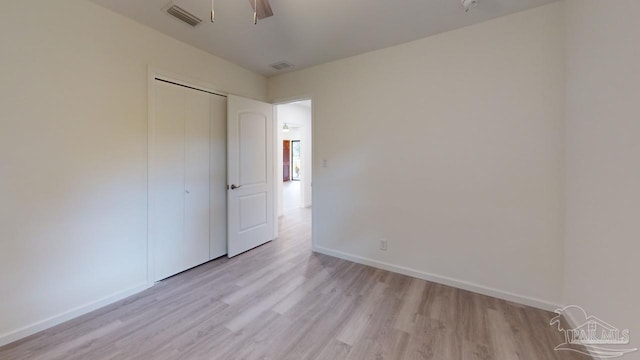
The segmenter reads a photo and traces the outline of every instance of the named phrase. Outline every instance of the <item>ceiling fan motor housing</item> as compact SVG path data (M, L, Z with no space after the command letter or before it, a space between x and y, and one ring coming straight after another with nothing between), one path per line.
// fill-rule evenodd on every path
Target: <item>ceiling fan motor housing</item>
M462 0L462 4L464 7L466 12L467 12L472 8L478 6L479 2L479 0Z

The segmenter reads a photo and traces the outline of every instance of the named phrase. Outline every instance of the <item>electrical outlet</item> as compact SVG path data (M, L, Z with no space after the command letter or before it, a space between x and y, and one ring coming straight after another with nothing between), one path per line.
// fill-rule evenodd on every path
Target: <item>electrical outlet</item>
M381 239L380 242L380 250L385 251L387 251L388 247L388 243L387 240L383 239Z

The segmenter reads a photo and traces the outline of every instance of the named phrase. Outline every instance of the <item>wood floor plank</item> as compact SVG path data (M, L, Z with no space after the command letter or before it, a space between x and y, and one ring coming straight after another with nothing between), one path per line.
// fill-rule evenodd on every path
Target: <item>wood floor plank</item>
M341 342L336 339L332 339L321 351L316 358L316 360L330 360L343 359L347 358L351 348L350 346Z
M415 322L424 289L426 285L425 281L418 279L412 279L409 289L398 315L393 326L397 329L406 332L410 332L415 326Z
M344 328L340 332L337 337L338 340L353 347L353 346L367 328L373 316L377 309L378 304L385 298L383 296L388 285L381 283L376 283L372 290L366 295L359 295L359 304L354 314L351 315L350 320Z
M547 323L555 314L525 306L409 277L311 252L311 210L306 209L290 213L281 219L278 239L231 259L221 258L162 281L146 291L1 348L0 360L99 360L142 359L165 360L305 359L333 360L350 359L519 360L587 360L586 356L553 350L563 339L561 334Z

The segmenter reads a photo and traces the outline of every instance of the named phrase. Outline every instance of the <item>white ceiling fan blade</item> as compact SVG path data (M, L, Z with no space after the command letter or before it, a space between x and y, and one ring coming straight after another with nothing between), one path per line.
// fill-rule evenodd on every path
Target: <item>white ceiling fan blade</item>
M274 15L268 0L249 0L250 3L252 8L257 14L257 18L261 20L270 17ZM257 8L256 10L253 3L257 3Z

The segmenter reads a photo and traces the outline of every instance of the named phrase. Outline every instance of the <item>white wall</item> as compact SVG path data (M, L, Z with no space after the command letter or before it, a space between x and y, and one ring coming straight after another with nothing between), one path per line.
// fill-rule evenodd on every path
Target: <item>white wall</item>
M146 283L147 129L147 66L151 65L213 84L221 90L263 100L267 97L265 78L179 42L84 0L0 1L0 287L0 344L87 309L103 300L108 301L140 289Z
M564 184L563 151L564 136L565 74L563 14L561 2L398 46L271 78L269 82L269 98L276 100L311 94L314 101L314 240L320 251L548 308L560 302L563 282ZM385 252L378 250L380 238L388 239L389 249Z
M283 149L282 140L301 140L301 194L300 198L301 202L300 207L311 207L312 205L312 133L312 112L311 107L295 103L277 105L277 112L278 129L282 129L284 123L292 125L290 133L285 133L279 130L278 149L278 196L278 216L284 215L284 209L282 193L283 180L281 175L283 163L282 159Z
M640 230L639 226L640 206L640 113L638 109L640 98L640 46L638 42L640 2L633 0L600 1L596 0L571 0L566 3L567 53L567 211L565 303L581 305L590 313L620 328L630 329L631 347L640 348L640 290L638 277L640 273ZM640 359L640 352L622 357L626 359Z

